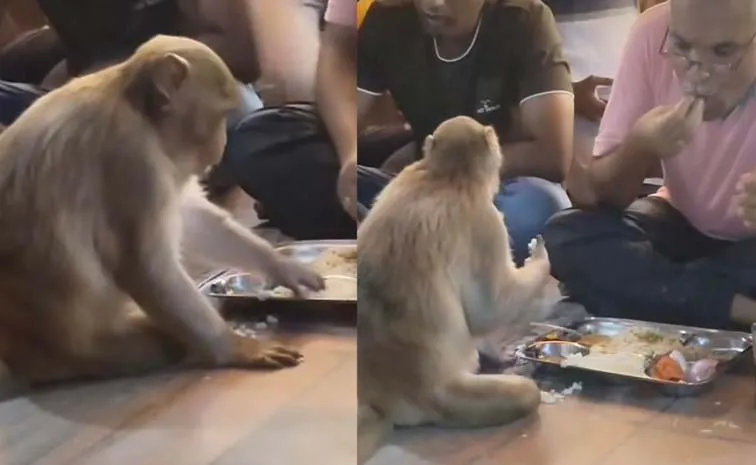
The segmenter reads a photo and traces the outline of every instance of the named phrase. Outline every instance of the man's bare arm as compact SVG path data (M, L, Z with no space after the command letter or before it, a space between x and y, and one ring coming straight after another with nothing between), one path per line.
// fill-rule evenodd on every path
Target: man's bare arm
M520 107L523 125L530 140L504 144L502 148L505 159L502 177L508 179L523 176L533 176L556 182L562 182L566 175L572 159L574 112L573 96L566 92L555 92L534 97L523 101Z
M322 35L317 74L316 95L318 107L325 124L333 141L342 164L357 155L357 126L358 106L356 68L357 32L355 28L335 24L327 23Z
M632 137L628 137L626 141L618 146L608 153L599 157L593 157L586 162L575 159L571 167L566 183L566 187L575 206L585 208L591 208L599 205L610 206L621 210L627 207L640 195L644 180L648 175L649 170L654 169L659 163L658 157L634 141Z

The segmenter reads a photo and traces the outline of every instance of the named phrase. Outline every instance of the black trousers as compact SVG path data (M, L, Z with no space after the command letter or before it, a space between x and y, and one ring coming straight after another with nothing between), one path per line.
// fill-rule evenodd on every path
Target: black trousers
M556 215L547 225L544 235L551 261L553 275L564 284L572 298L585 305L588 311L599 316L627 318L715 328L733 328L729 318L731 303L736 294L756 296L756 238L735 242L713 239L704 235L691 226L684 216L660 197L646 197L636 201L623 212L604 210L569 210Z

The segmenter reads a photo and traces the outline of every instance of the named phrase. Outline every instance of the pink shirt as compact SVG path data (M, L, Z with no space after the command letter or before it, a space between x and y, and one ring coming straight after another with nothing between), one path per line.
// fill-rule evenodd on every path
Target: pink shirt
M356 0L328 0L327 8L325 14L325 21L331 23L343 26L348 26L357 27L357 23Z
M696 133L691 143L676 156L663 162L664 184L658 194L666 198L702 233L715 238L737 240L753 236L731 208L736 183L741 175L756 170L756 100L750 100L731 114L726 120L705 122ZM601 124L593 153L598 157L609 152L624 141L636 120L654 107L676 103L682 96L681 88L669 63L658 53L669 23L670 7L665 3L647 11L637 21L626 44L622 61L613 85L611 97Z

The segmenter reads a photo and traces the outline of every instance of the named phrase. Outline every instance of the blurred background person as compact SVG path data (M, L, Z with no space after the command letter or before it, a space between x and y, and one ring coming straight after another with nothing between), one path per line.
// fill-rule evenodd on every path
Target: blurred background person
M27 4L37 5L48 25L28 32L35 40L18 37L0 53L0 70L10 76L0 76L0 124L9 124L35 99L73 77L88 73L125 59L142 43L157 34L185 35L205 43L221 56L239 82L243 100L238 110L229 116L228 144L223 160L206 181L210 197L219 203L252 213L250 222L257 223L260 215L273 228L292 238L303 239L354 237L356 226L337 196L337 182L340 165L331 141L314 107L314 93L321 21L325 10L326 0L123 0L104 3L96 0L84 0L74 3L58 0L26 0ZM28 71L43 62L51 68L42 73Z

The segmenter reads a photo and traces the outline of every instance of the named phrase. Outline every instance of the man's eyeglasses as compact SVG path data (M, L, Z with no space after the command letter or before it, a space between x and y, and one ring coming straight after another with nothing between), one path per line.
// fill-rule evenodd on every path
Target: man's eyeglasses
M727 56L712 56L711 58L695 60L690 57L690 51L681 50L679 46L673 43L670 39L669 29L667 29L664 39L660 45L659 54L669 59L677 60L689 69L696 65L709 70L717 74L723 74L728 73L739 67L746 55L748 50L756 40L756 32L747 43L735 44L728 51Z

